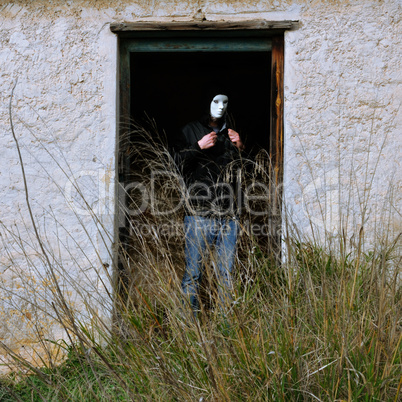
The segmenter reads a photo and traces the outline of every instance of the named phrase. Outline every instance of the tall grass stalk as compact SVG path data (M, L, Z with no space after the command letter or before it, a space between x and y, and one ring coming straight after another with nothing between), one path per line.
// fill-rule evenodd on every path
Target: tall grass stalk
M164 172L164 182L153 181L155 193L154 205L140 214L128 215L130 232L124 243L116 245L119 257L112 269L121 271L116 282L107 268L89 273L81 265L77 253L99 266L78 242L51 244L39 230L35 230L33 239L23 239L17 230L3 227L3 235L12 238L32 273L48 280L51 285L47 290L27 281L26 303L31 303L38 315L47 315L51 324L60 326L64 337L52 341L37 328L35 332L41 345L36 360L1 343L10 360L11 373L1 379L0 401L29 400L64 401L69 400L120 401L143 400L251 401L262 400L295 401L313 400L322 401L360 400L397 401L401 395L401 332L400 234L394 238L386 236L368 250L363 247L365 232L360 230L357 247L351 247L346 230L340 230L339 242L312 240L303 236L285 212L281 218L286 228L283 237L274 232L267 238L255 237L245 225L252 216L242 216L242 230L237 258L234 299L228 302L225 314L215 305L216 285L213 270L207 268L202 296L202 312L197 320L183 304L179 288L183 267L183 209L178 209L172 215L154 213L172 208L181 196L180 173L165 146L144 128L136 127L122 146L128 158L136 164L129 179L150 187L150 172ZM58 248L70 254L75 270L82 270L88 281L101 281L103 288L88 288L64 267ZM245 181L269 181L269 165L258 162L243 161L247 167ZM141 203L135 190L126 193L125 207L135 211ZM105 242L109 246L107 229L93 212L93 221L99 229ZM79 296L81 303L74 306L64 289L67 283ZM158 230L164 224L176 225L174 235L161 234ZM23 279L24 265L11 259L10 266ZM28 182L24 182L32 226L36 227L36 220L29 207ZM38 246L39 259L31 259L31 249ZM77 213L76 217L90 238L91 234ZM57 228L63 232L63 223L54 216ZM264 216L272 228L272 216ZM208 266L215 260L212 250ZM5 248L13 256L5 238ZM36 296L30 299L33 288Z

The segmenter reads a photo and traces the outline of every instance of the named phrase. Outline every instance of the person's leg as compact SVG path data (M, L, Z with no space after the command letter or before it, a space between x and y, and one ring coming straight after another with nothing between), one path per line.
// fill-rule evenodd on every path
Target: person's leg
M233 290L232 277L231 273L233 268L236 251L236 247L239 225L236 219L227 218L220 221L221 223L220 229L217 236L216 242L217 260L216 265L217 265L218 293L218 299L222 307L230 301L233 300L231 294Z
M206 249L213 241L210 225L210 219L198 216L187 216L184 218L185 240L185 259L186 265L184 274L182 280L181 287L184 294L187 298L193 310L199 309L198 292L203 272L203 261Z

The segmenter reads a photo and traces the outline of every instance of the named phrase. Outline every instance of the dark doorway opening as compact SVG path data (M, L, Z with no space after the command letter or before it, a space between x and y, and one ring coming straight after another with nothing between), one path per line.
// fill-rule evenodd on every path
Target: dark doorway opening
M228 89L230 114L234 116L235 128L246 141L248 152L252 154L262 147L269 152L270 124L271 52L226 52L130 52L130 78L131 120L141 124L149 118L155 119L160 134L164 132L169 144L173 143L180 132L180 128L190 121L200 118L202 114L208 112L209 104L205 97L205 90L218 82L219 86Z
M225 51L158 51L132 51L129 55L129 89L130 121L139 126L146 127L151 119L155 121L162 143L166 140L169 148L174 146L183 126L209 112L209 105L212 99L207 99L206 94L211 86L225 88L229 97L229 105L228 110L235 124L232 128L239 132L246 145L245 159L253 161L261 148L270 154L271 134L271 51ZM166 215L166 221L153 215L152 209L146 209L143 215L130 216L126 232L128 254L138 263L138 255L145 254L140 250L146 236L142 236L138 246L137 235L144 226L144 220L154 228L161 228L169 219L172 223L178 217L174 215ZM137 157L132 157L129 162L125 172L126 188L130 188L130 180L145 183L152 173L148 164ZM173 237L166 241L178 272L177 276L182 277L181 270L184 266L183 237ZM151 276L150 270L134 268L130 276L143 286ZM239 247L239 257L242 261L247 259L248 251L246 238L246 248ZM247 218L251 225L268 217L251 216ZM153 186L157 192L167 184L153 181ZM204 304L212 303L209 298L210 293L201 293ZM261 244L266 244L268 240L267 235L260 236L261 240ZM160 253L160 248L149 248L153 255ZM135 188L134 194L128 193L130 202L138 192ZM142 138L132 138L133 144ZM140 135L133 129L132 136ZM201 289L210 289L207 285ZM150 240L148 248L153 244ZM168 271L164 276L169 277Z
M283 29L293 24L262 24L215 24L207 23L182 25L174 23L163 26L137 23L116 25L111 29L119 34L119 140L117 146L118 170L116 214L116 237L118 244L116 280L117 292L124 302L135 302L131 289L144 289L147 294L154 292L155 300L160 298L160 280L169 286L182 276L184 236L182 230L181 209L176 216L154 214L160 209L152 209L152 199L159 208L159 201L164 200L162 207L169 206L170 188L166 183L166 174L154 179L152 172L157 171L147 161L152 159L154 152L148 148L141 154L143 134L135 126L146 128L150 118L157 124L157 131L150 129L152 139L166 139L169 146L174 144L182 126L208 112L210 99L206 100L204 94L211 84L229 88L229 112L235 120L235 128L246 142L248 157L259 161L255 173L268 179L268 188L262 190L263 202L269 206L269 211L261 220L267 219L274 230L250 236L254 221L260 226L260 217L252 213L244 232L244 238L250 237L268 246L266 250L281 250L274 244L280 235L276 230L280 223L280 202L272 203L273 198L280 200L280 185L282 181L283 149ZM154 231L176 222L180 225L178 235L174 231L173 236L156 233L157 242L148 240L148 235L154 236ZM265 150L265 160L254 158L260 149ZM240 248L248 252L250 248L246 245ZM161 197L151 191L162 191ZM252 211L261 211L256 204ZM176 201L174 192L171 200ZM272 210L275 203L277 212ZM259 186L254 194L258 195Z

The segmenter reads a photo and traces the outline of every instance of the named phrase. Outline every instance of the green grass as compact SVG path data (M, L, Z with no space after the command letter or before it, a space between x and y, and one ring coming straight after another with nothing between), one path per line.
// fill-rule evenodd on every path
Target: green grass
M225 317L212 310L205 310L196 322L179 309L180 304L176 294L154 301L148 300L126 309L122 314L119 329L124 325L124 333L111 335L101 347L85 330L79 333L80 344L65 346L66 360L58 366L41 368L42 375L23 375L19 373L3 379L0 401L49 401L115 401L148 400L175 401L179 400L240 401L248 400L297 401L319 400L324 401L397 401L401 396L401 289L397 281L399 260L394 260L392 250L383 249L364 254L351 253L342 257L314 245L288 242L290 260L280 266L259 251L253 254L253 280L247 282L239 280L235 302Z

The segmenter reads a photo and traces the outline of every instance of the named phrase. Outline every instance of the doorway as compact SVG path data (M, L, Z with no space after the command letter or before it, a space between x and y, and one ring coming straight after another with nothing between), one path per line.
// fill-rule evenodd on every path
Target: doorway
M151 242L147 242L146 235L156 228L152 215L146 208L138 221L130 216L128 204L135 196L129 195L129 188L134 193L139 189L132 186L132 180L148 174L139 161L129 151L127 144L138 141L138 131L131 131L132 124L142 126L149 120L154 121L158 139L163 137L167 146L173 145L183 125L198 118L206 111L209 104L204 97L205 88L217 83L229 90L229 112L233 115L237 130L246 142L248 158L253 159L259 150L264 150L273 164L276 184L281 183L283 134L283 33L274 35L266 31L196 31L123 32L120 36L120 92L119 96L120 124L117 154L118 159L117 226L116 238L120 248L117 258L117 283L128 289L131 282L155 284L160 272L153 275L141 268L138 257L147 253L133 243L133 229L149 227L136 238L149 252L146 256L152 256L152 265L156 266L161 263L165 250L163 245L149 249ZM183 237L179 232L171 243L165 243L168 250L172 244L177 248L176 259L171 265L182 267ZM141 219L145 216L148 225L143 225ZM278 215L275 222L280 222Z

